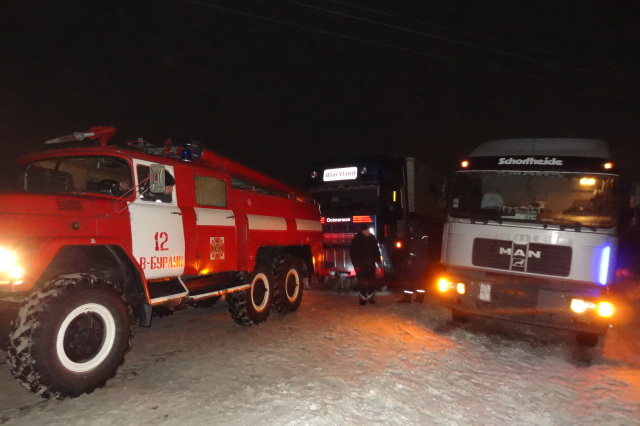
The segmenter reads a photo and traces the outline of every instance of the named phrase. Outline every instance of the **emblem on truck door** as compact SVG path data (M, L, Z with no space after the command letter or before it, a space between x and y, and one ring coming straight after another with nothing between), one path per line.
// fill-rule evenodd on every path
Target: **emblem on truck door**
M210 260L221 260L225 258L224 249L224 237L210 237Z

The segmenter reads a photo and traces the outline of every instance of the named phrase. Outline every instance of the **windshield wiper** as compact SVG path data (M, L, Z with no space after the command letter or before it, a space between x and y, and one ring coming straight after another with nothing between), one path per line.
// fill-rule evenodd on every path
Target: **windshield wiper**
M487 225L489 221L493 220L494 221L501 225L502 221L497 211L487 212L489 211L479 211L468 215L469 219L470 219L472 224L479 222L485 225Z
M597 227L593 226L588 226L584 225L579 222L575 221L571 221L573 222L564 222L556 223L559 227L559 231L563 231L569 228L573 228L576 232L580 232L583 227L593 231L593 232L597 232Z

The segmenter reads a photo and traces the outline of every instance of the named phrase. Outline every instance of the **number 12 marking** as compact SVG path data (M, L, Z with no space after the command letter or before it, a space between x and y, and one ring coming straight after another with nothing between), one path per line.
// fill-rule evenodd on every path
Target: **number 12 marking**
M155 244L155 251L164 251L169 250L169 248L165 246L168 241L168 234L165 232L157 232L154 234Z

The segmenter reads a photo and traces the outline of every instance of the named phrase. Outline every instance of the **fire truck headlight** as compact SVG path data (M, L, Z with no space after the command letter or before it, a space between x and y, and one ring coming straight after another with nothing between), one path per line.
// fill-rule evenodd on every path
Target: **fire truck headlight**
M466 287L464 283L457 283L456 285L456 289L457 293L461 295L465 294L466 290Z
M0 247L0 285L6 285L11 283L15 283L20 280L21 280L24 274L24 269L19 264L18 256L13 251Z
M613 315L615 311L613 304L609 302L603 301L604 302L599 302L597 305L596 312L599 316L608 318L609 317L613 316Z
M438 290L443 293L447 292L450 288L450 284L452 284L447 279L443 277L438 280L437 285Z

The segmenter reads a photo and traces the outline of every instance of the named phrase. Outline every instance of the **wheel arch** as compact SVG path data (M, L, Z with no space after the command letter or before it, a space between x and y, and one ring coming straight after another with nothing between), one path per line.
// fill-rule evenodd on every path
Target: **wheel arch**
M120 245L66 245L61 248L52 260L38 280L37 286L42 286L50 280L67 273L83 273L90 274L111 284L122 294L126 302L133 307L142 306L148 304L148 296L144 284L143 277L125 250Z
M288 256L294 257L300 259L303 264L303 271L304 277L309 277L310 271L314 271L311 248L307 245L291 245L287 246L263 246L258 249L256 260L256 264L261 263L267 265L272 265L276 259Z

